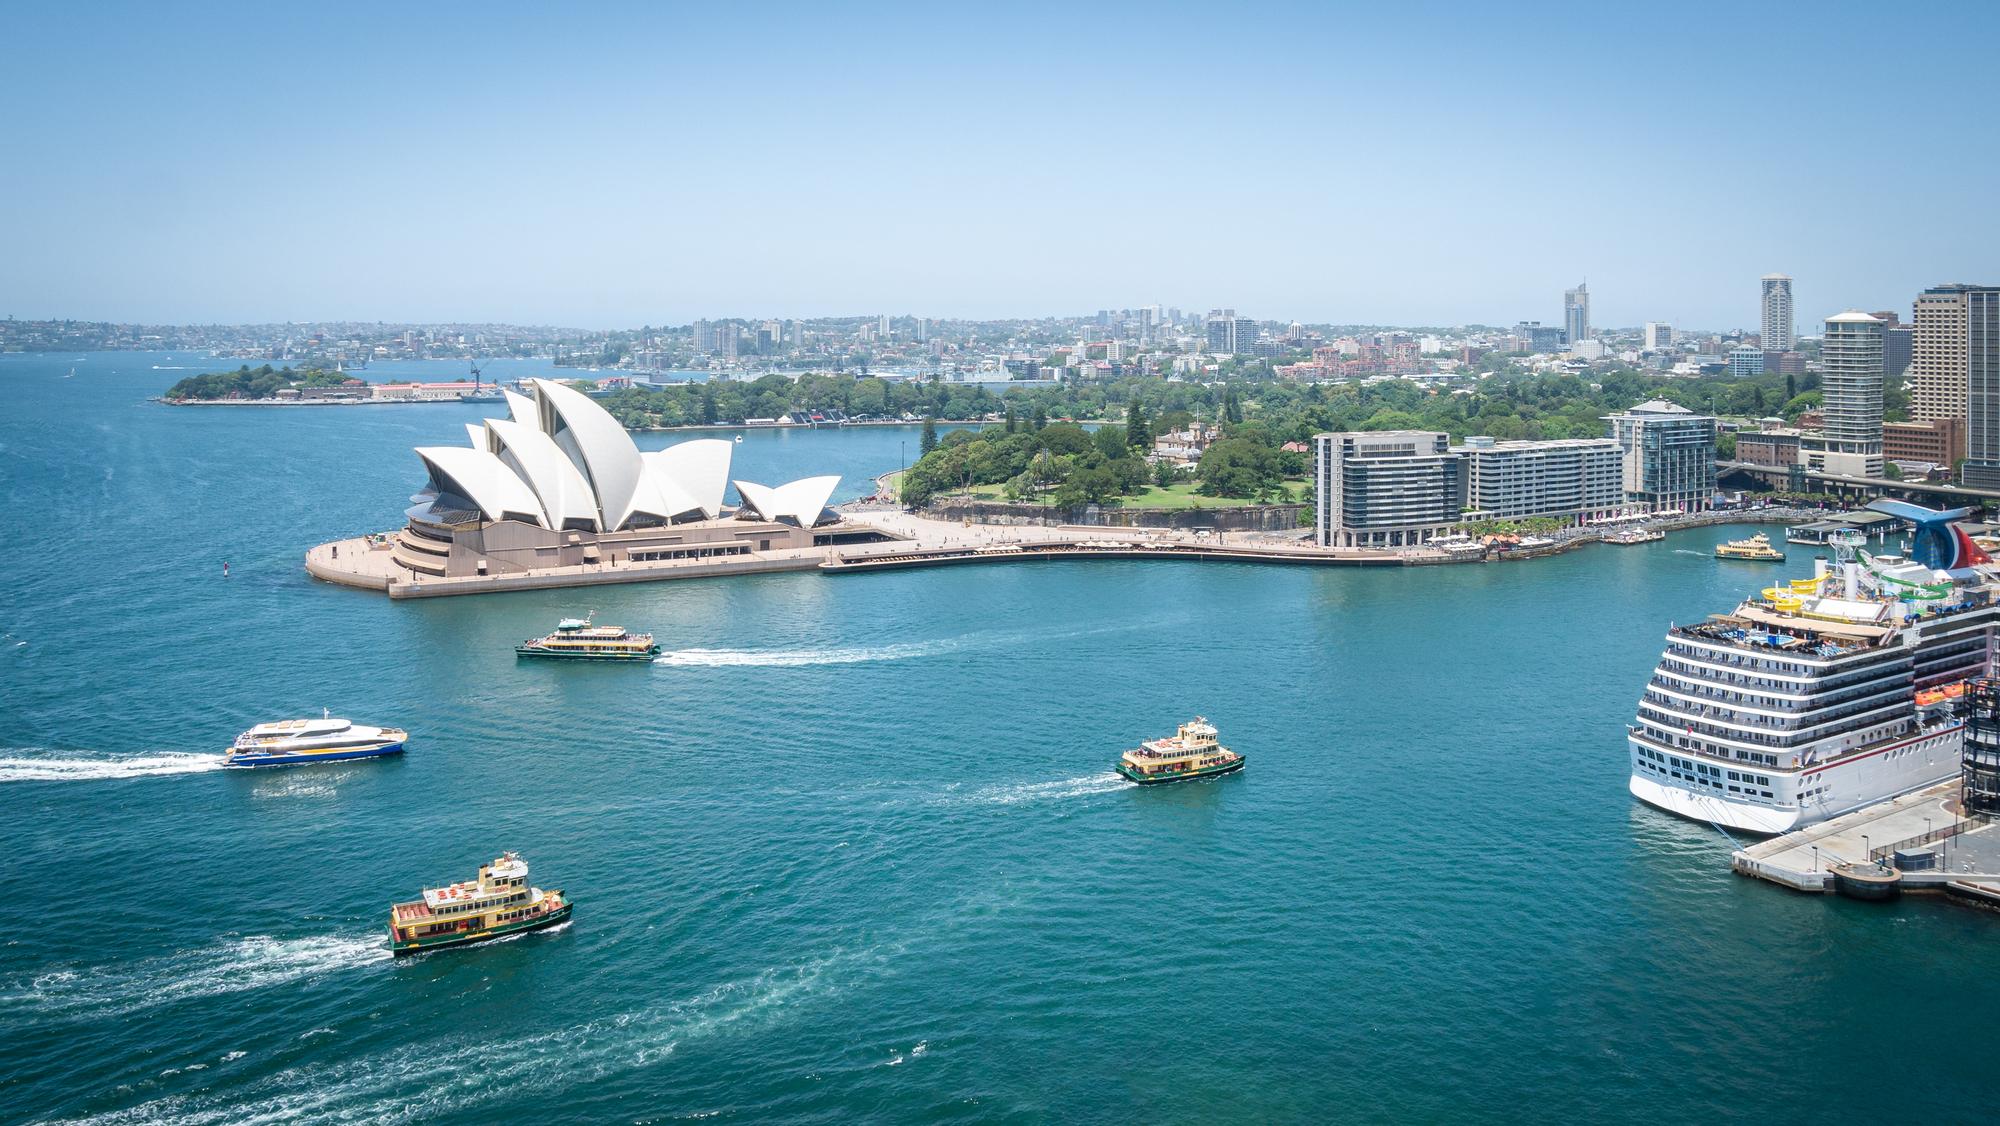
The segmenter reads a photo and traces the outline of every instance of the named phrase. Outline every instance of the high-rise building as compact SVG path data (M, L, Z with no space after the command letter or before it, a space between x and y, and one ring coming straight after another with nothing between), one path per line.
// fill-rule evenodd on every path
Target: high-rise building
M1530 322L1524 321L1516 324L1511 334L1525 342L1528 350L1534 353L1552 353L1562 350L1567 341L1564 330L1551 326L1542 326L1539 321Z
M878 330L879 335L885 338L891 335L892 330L891 323L891 317L887 314L883 314L879 316Z
M1257 353L1261 335L1258 322L1253 319L1245 317L1237 317L1234 322L1232 333L1232 351L1240 353Z
M1647 322L1644 327L1643 349L1647 351L1660 352L1671 348L1673 341L1673 331L1671 325L1665 322Z
M1918 295L1914 303L1914 324L1908 373L1912 381L1911 420L1922 422L1948 418L1967 419L1968 457L1978 447L1969 414L1968 394L1971 375L1971 309L1976 294L1995 292L1996 287L1955 283L1931 287Z
M1539 441L1499 441L1487 436L1471 436L1452 451L1463 457L1467 479L1466 519L1517 520L1548 517L1573 524L1614 515L1624 506L1620 447L1610 438Z
M1462 456L1450 450L1448 436L1442 432L1380 431L1317 434L1314 438L1315 467L1316 541L1320 546L1352 548L1390 548L1421 545L1458 523L1467 497Z
M1792 285L1793 279L1786 275L1774 273L1761 278L1762 299L1761 348L1768 352L1785 352L1793 350L1795 342Z
M1968 287L1965 296L1965 347L1967 380L1966 457L1962 482L1969 487L2000 489L2000 287Z
M715 351L715 336L714 327L711 322L705 319L694 321L693 330L693 348L696 353L707 354Z
M1237 335L1238 325L1246 322L1236 317L1234 309L1214 309L1206 317L1205 326L1209 352L1220 354L1235 354L1239 349Z
M1883 323L1866 313L1851 310L1827 319L1821 349L1824 426L1818 436L1810 436L1802 443L1801 458L1807 469L1847 476L1880 477L1883 471Z
M1732 349L1727 356L1727 371L1731 377L1740 377L1758 375L1764 373L1766 353L1762 349L1745 344Z
M1622 486L1627 504L1647 512L1674 511L1696 512L1711 509L1715 490L1715 417L1700 415L1665 400L1651 400L1605 418L1620 449Z
M1590 326L1589 297L1586 284L1580 283L1577 287L1564 291L1564 328L1567 343L1574 344L1592 338Z

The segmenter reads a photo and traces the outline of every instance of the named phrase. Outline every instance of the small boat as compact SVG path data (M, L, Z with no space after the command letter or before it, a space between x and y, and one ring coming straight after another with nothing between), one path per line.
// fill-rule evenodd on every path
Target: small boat
M595 613L582 619L567 618L560 621L555 632L540 638L529 639L516 648L517 656L573 660L648 661L659 653L660 647L649 633L631 633L618 626L596 626L591 623Z
M400 729L357 725L323 712L321 719L295 719L259 724L239 736L225 755L225 767L248 768L291 766L402 754L407 733Z
M1246 757L1219 745L1216 728L1200 715L1190 722L1180 725L1175 736L1148 741L1135 749L1124 752L1116 766L1118 773L1137 784L1148 785L1227 774L1242 769Z
M446 946L465 945L556 925L571 918L572 905L562 890L545 891L528 885L528 865L511 850L479 869L477 879L437 888L425 888L419 900L393 904L388 924L392 954L401 956Z
M1667 538L1666 533L1660 530L1639 528L1631 528L1606 535L1603 542L1618 545L1635 545L1644 543L1661 541Z
M1785 554L1774 547L1765 533L1758 533L1747 539L1730 541L1716 547L1713 552L1717 558L1726 559L1782 562L1785 558Z

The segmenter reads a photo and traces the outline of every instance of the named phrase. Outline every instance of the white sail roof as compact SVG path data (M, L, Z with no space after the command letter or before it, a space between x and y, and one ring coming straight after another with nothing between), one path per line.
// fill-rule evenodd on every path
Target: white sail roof
M477 505L487 518L493 520L517 519L548 526L545 513L537 497L525 482L499 457L485 450L462 447L420 447L415 451L431 471L433 485L441 493L451 493Z
M502 394L512 421L533 427L539 426L539 413L534 399L510 390L503 390Z
M540 501L550 527L558 530L579 522L592 530L598 530L598 512L588 482L567 455L541 430L512 420L492 419L485 424L497 443L496 454L524 480Z
M734 444L720 439L695 439L641 454L622 425L589 397L556 381L533 379L533 397L503 391L510 417L465 426L471 447L427 447L416 450L431 472L431 488L477 506L489 520L516 519L554 530L578 526L598 531L622 531L642 516L661 521L722 517ZM746 510L763 518L809 527L816 525L840 479L835 475L798 480L776 488L736 481Z
M696 439L678 443L663 450L645 453L648 472L663 482L669 482L693 501L689 508L698 508L709 519L719 518L728 486L728 474L734 447L733 443L719 439Z
M625 429L608 413L582 393L554 381L539 379L533 381L539 402L541 427L583 472L595 495L602 530L622 530L636 511L651 511L662 504L655 489L644 488L644 465L639 453Z
M745 506L766 520L793 523L802 528L810 528L816 525L840 479L837 474L797 480L775 488L741 480L734 482Z

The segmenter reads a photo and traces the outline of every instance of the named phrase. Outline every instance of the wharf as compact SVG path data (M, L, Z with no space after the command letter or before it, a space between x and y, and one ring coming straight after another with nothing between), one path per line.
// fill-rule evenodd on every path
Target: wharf
M1931 851L1938 862L1933 869L1892 869L1901 892L1939 892L1990 905L2000 905L2000 826L1984 819L1963 817L1958 804L1959 781L1955 778L1829 820L1752 844L1732 853L1732 870L1803 892L1829 893L1838 890L1834 868L1850 866L1893 865L1898 852Z

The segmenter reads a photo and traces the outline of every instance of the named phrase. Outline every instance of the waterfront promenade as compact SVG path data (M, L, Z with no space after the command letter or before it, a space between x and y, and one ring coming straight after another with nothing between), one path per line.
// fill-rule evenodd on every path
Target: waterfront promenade
M399 563L390 548L395 532L322 543L305 553L305 569L316 578L336 584L381 592L398 599L817 570L832 572L880 570L1062 558L1223 560L1290 565L1360 567L1415 566L1537 559L1600 541L1609 529L1572 529L1553 538L1551 546L1523 551L1451 552L1425 547L1384 551L1317 547L1307 533L1238 532L1210 534L1180 530L1065 525L1049 526L990 525L944 520L892 506L857 502L844 507L844 529L882 533L883 542L761 551L721 558L599 563L444 578L412 571ZM1714 512L1664 518L1646 525L1666 530L1733 522L1789 523L1824 515L1814 510L1766 509L1750 512Z

